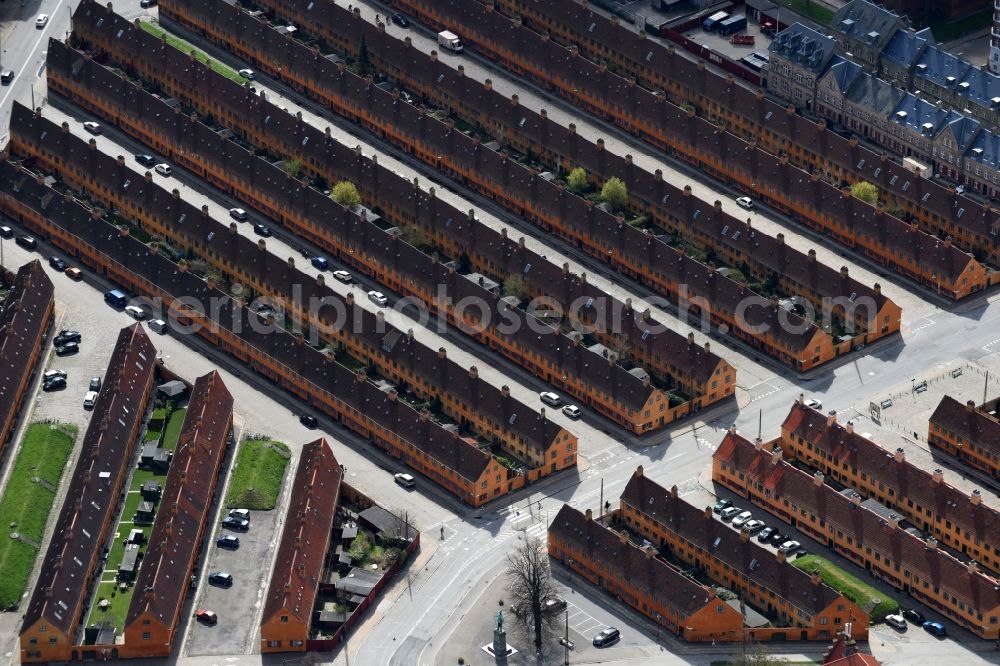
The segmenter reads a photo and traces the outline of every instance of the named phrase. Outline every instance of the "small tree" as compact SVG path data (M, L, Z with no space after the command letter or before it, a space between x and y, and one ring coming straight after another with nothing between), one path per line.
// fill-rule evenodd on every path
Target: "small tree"
M370 56L367 45L365 35L362 33L360 40L356 64L357 74L362 77L366 77L371 72L371 65Z
M332 198L338 203L348 208L353 208L359 205L361 200L356 187L351 181L341 181L335 185L331 193Z
M582 192L588 187L589 183L586 171L581 167L575 167L569 174L567 178L567 183L570 189L574 192Z
M851 185L851 191L854 197L873 205L877 204L879 197L879 192L875 185L866 181L860 181Z
M603 184L601 192L601 199L610 206L612 210L619 210L628 204L628 196L627 189L623 181L617 177L613 177Z
M525 300L530 295L524 279L522 275L515 273L510 275L504 280L503 287L503 293L508 296L513 296L521 300Z
M284 167L287 173L296 178L300 175L301 169L302 164L300 160L296 158L291 158L293 159L285 160Z
M541 650L544 626L557 616L545 612L544 601L555 593L550 571L547 552L539 540L528 537L517 550L507 555L506 562L506 570L514 605L520 611L515 614L515 619L533 630L536 650Z
M728 662L728 666L778 666L789 663L786 659L773 656L759 643L750 643L744 645L742 653L731 658Z

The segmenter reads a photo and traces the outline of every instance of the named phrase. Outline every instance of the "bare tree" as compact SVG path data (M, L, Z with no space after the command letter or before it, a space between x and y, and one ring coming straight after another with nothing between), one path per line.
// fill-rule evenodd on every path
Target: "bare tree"
M506 574L509 579L515 619L534 631L536 651L541 651L544 626L556 615L545 612L544 602L547 598L555 596L555 591L551 576L547 552L541 541L528 537L518 549L506 556Z
M755 642L745 642L741 654L734 656L728 662L728 666L778 666L789 663L786 659L778 657L772 656L763 645Z

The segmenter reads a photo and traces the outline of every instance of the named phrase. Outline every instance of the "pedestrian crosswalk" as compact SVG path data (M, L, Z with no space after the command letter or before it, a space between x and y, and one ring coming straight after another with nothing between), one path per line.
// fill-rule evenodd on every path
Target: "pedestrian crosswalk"
M522 521L517 521L521 524L511 523L504 527L498 534L495 540L501 543L516 537L527 537L539 539L543 538L546 531L546 525L544 521L536 520L534 522L526 523Z

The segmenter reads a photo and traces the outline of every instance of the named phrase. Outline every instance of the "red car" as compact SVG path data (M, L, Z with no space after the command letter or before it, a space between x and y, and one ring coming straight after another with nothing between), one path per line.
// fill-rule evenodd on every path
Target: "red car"
M199 621L209 625L216 625L218 620L216 613L210 610L198 610L195 614L196 619Z

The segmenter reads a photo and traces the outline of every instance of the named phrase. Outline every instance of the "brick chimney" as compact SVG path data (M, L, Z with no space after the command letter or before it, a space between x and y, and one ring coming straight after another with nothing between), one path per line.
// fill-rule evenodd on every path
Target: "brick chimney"
M703 515L706 520L713 520L713 511L711 506L706 506L703 511Z
M905 463L905 452L903 448L900 447L895 450L894 457L895 461L901 463Z
M440 359L444 359L447 357L447 353L446 348L442 347L440 347L438 351L438 356Z
M944 481L943 476L943 472L941 468L936 468L933 472L932 478L935 483L943 483Z
M970 400L965 403L967 404L966 405L967 411L971 412L975 411L976 407L976 405L974 401Z
M819 570L813 570L811 573L810 580L813 585L816 586L820 585L822 583L822 579Z
M478 379L478 370L476 366L470 366L468 372L470 378L474 380Z
M786 562L787 557L786 553L782 551L778 551L776 554L776 558L778 562L782 563Z
M502 397L507 398L511 397L510 396L510 391L509 386L505 384L506 385L502 385L501 389L501 393Z
M587 509L585 513L585 516L587 521L591 521L592 519L592 511L591 509Z
M677 485L673 485L670 489L670 494L672 498L676 499L678 496L678 489Z
M813 475L813 481L814 485L818 486L822 486L824 482L824 475L821 471L816 471Z
M644 466L640 465L636 467L635 476L639 477L643 477L644 475Z
M750 538L750 535L748 531L741 529L739 533L741 542L748 542Z
M827 418L827 426L829 427L837 422L836 415L836 410L829 410Z
M974 489L970 495L970 502L974 505L980 505L982 500L981 499L981 493L978 489Z

